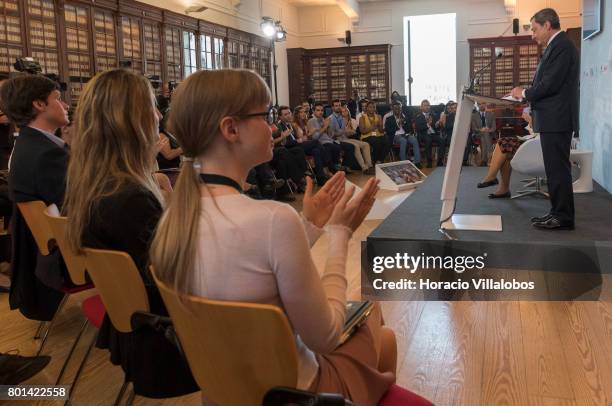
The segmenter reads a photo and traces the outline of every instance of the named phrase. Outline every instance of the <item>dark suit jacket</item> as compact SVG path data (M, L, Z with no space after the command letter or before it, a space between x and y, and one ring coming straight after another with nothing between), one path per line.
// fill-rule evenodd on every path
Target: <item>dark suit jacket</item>
M564 32L560 32L547 47L540 61L531 86L525 92L526 99L531 102L531 107L533 118L534 132L565 132L578 131L579 97L579 56L577 50Z
M395 134L397 130L398 132L398 127L397 122L394 115L387 117L387 118L384 124L385 133L392 141ZM411 122L404 115L404 121L403 128L406 134L410 134L412 131L411 126Z
M421 136L426 135L428 130L427 121L423 113L424 112L419 112L415 117L415 128L417 133ZM432 119L432 124L431 126L434 131L436 131L435 123L437 122L437 119L433 112L430 112L430 116Z
M15 142L9 174L9 195L14 204L13 211L12 234L13 242L11 267L12 273L11 279L10 304L12 310L18 308L27 318L39 320L51 320L64 294L42 283L36 275L46 275L57 284L63 282L64 275L60 264L61 258L58 253L50 254L54 257L45 258L43 265L34 239L25 221L16 207L15 203L39 200L44 201L47 205L54 203L60 208L64 197L65 181L68 159L68 151L54 143L39 131L28 127L23 127Z

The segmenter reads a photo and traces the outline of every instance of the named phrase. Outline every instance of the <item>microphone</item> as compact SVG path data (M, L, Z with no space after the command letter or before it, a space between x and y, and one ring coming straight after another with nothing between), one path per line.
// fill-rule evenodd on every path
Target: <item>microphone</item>
M480 75L488 68L498 59L503 56L503 48L499 47L496 47L495 50L495 59L494 59L482 68L475 73L470 81L470 86L468 90L468 93L474 93L474 88L477 83L478 83L479 75Z

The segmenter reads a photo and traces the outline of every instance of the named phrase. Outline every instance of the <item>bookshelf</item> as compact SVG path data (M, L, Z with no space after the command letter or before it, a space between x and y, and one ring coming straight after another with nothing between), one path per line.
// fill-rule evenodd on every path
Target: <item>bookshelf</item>
M358 89L360 97L365 97L378 102L388 102L391 93L390 88L390 45L361 46L338 48L312 49L294 48L287 50L289 77L295 79L290 82L290 105L297 105L312 93L316 101L328 103L335 99L348 100L352 95L353 90Z
M149 76L159 76L163 82L174 81L179 82L198 69L218 69L226 67L239 67L254 68L271 85L271 43L265 38L135 1L124 0L0 0L0 73L14 73L13 64L18 57L31 56L39 61L45 73L55 73L68 84L68 91L64 96L74 107L85 83L98 72L117 67L129 61L133 71Z
M513 87L520 86L529 86L538 64L542 48L528 36L514 36L506 37L472 39L468 40L470 48L470 71L472 75L488 64L494 61L491 67L487 68L482 74L479 85L476 91L483 95L495 97L502 97L510 92ZM495 47L503 48L503 56L495 61Z

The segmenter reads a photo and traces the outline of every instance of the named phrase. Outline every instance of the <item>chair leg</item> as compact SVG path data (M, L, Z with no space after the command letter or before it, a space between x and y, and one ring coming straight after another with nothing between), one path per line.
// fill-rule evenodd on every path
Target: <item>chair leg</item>
M126 380L124 380L124 382L116 399L114 403L114 406L118 406L120 403L124 395L126 389L128 385L128 381Z
M86 318L75 340L65 361L62 367L56 382L56 385L59 385L70 360L77 345L80 340L80 339L88 324L88 320Z
M45 325L45 321L41 321L38 326L37 330L35 334L34 339L39 339L41 338L41 334L43 329Z
M39 356L42 352L48 338L50 332L54 324L57 319L58 315L67 301L69 295L64 295L64 296L61 301L55 314L49 324L45 332L43 337L38 351L36 355L37 356Z
M66 406L70 404L72 397L75 392L80 376L89 357L97 339L99 333L96 333L90 343L87 350L85 355L77 371L70 388L68 400L65 402L64 406Z
M134 388L132 388L129 394L128 398L126 402L126 406L132 406L133 402L135 398L135 393Z

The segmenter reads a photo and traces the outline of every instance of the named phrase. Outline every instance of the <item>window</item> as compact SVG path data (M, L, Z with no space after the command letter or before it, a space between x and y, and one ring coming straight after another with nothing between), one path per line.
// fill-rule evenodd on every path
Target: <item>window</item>
M214 47L214 55L215 65L214 65L216 69L222 69L224 66L223 58L224 54L224 40L220 38L215 38L213 39Z
M457 100L456 71L456 14L451 13L447 14L439 14L404 17L404 72L405 94L409 96L413 103L418 104L424 99L428 99L432 104L445 103L450 100ZM432 44L435 44L435 57L432 57ZM411 87L408 80L412 76L413 82Z
M234 41L229 40L228 43L227 49L228 59L229 68L237 68L240 66L239 61L239 50L238 43Z
M96 67L96 71L99 72L117 67L116 39L115 30L114 17L110 11L94 10L94 27L95 35L94 39L95 43Z
M212 37L209 35L201 35L201 42L200 40L201 48L201 58L200 65L202 69L209 70L213 69L214 63L213 56Z
M186 77L193 73L197 70L196 51L195 38L195 34L187 31L183 31L183 41L184 63L184 77Z

